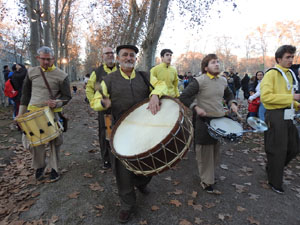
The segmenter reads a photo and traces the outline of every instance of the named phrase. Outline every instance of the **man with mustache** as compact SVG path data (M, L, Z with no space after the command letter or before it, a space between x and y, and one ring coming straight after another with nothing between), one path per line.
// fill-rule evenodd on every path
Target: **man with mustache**
M161 85L150 91L150 82L153 86L157 81L155 77L150 77L149 73L139 71L134 69L136 61L136 56L139 50L135 45L121 45L116 48L117 56L117 60L121 68L105 77L101 83L101 91L96 91L93 99L91 99L90 104L93 109L97 111L107 110L107 109L111 108L114 123L132 106L150 96L149 109L154 116L160 109L159 99L166 91L166 87ZM147 184L151 181L151 177L141 176L143 175L138 176L126 169L118 159L112 156L112 165L116 178L121 207L119 214L119 222L126 223L132 214L136 202L135 187L143 194L148 194Z
M299 106L300 94L295 94L293 90L293 79L295 82L297 78L293 74L291 70L289 69L292 65L296 50L296 47L289 45L283 45L277 49L275 54L276 66L267 71L260 85L261 93L261 101L264 105L266 109L265 117L265 121L268 126L268 129L265 133L265 150L267 157L267 164L266 168L267 172L269 185L273 191L279 194L285 193L282 187L284 167L299 153L299 142L298 131L293 122L294 113L294 109L298 110Z
M237 112L237 105L232 92L229 88L226 80L227 79L220 75L220 64L216 54L210 54L205 56L201 63L202 75L193 79L191 83L184 90L179 99L189 108L196 112L197 116L195 122L195 133L196 155L196 159L198 163L198 168L200 176L202 188L208 193L216 194L220 192L214 190L213 186L215 182L215 169L218 163L220 155L220 144L217 139L212 138L209 134L205 122L213 118L223 117L225 114L223 104L223 97L233 112Z
M100 85L100 84L104 77L108 76L110 73L115 72L118 68L115 62L114 52L112 48L110 47L107 47L103 48L103 58L102 56L103 61L102 65L92 72L86 86L86 95L88 100L91 101L93 98L97 89ZM105 117L109 116L110 115L110 111L99 111L98 114L98 126L99 132L98 130L100 148L102 160L103 160L103 169L107 169L111 168L111 166L109 154L110 149L109 142L107 139L106 134L106 127L109 124L105 124Z

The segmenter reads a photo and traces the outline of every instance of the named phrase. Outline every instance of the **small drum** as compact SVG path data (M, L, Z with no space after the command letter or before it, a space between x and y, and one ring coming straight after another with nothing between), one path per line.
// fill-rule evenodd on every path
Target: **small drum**
M25 134L29 142L30 147L31 146L38 146L44 144L45 144L59 136L62 132L62 128L58 124L58 123L54 118L54 114L51 109L47 106L37 110L34 110L24 114L17 118L17 121L20 127Z
M149 109L147 109L149 101L147 99L129 109L116 123L112 131L111 145L113 154L120 160L127 169L138 175L155 175L174 166L179 160L183 158L189 147L192 141L193 135L193 127L189 119L184 112L183 106L175 100L169 97L165 97L161 99L161 106L160 110L156 115L152 115Z
M237 122L231 119L226 117L222 117L222 118L213 119L209 122L208 127L208 132L210 135L211 136L216 139L225 138L225 139L233 141L239 138L243 135L243 127Z

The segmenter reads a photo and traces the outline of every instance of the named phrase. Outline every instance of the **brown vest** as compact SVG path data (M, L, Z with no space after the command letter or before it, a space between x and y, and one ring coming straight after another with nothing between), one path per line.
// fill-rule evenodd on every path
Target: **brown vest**
M114 121L117 121L121 116L121 115L134 105L149 97L150 91L149 87L144 80L142 76L142 72L148 81L150 80L150 74L145 72L135 71L136 77L130 80L125 79L121 74L119 69L104 78L112 104L111 107Z

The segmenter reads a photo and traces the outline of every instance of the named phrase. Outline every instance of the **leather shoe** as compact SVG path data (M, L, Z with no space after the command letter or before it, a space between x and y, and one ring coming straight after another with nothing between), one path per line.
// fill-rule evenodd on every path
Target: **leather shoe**
M131 213L133 213L129 210L122 210L119 212L119 216L118 221L121 223L127 223L129 221Z
M146 185L145 187L138 187L136 188L140 191L139 192L145 195L149 195L150 193L149 187L148 189Z

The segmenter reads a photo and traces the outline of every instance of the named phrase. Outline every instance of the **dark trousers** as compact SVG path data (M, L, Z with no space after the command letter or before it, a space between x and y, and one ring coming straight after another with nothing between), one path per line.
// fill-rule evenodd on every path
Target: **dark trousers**
M284 109L277 109L275 110L267 110L265 116L265 121L268 126L268 130L264 134L265 147L265 151L267 156L267 169L268 181L276 188L281 188L283 181L283 174L284 168L299 152L299 142L298 131L292 120L284 120Z
M106 129L104 117L104 112L98 112L98 120L99 134L98 132L100 148L101 154L103 161L107 161L110 162L110 158L109 154L110 150L110 145L108 140L106 140Z
M118 192L121 202L121 209L126 210L132 210L135 205L136 201L136 196L134 187L146 187L146 185L150 182L152 177L150 175L149 177L140 175L136 175L132 172L126 169L124 165L117 159L115 158L113 165L114 167L114 171L116 178L118 190Z

